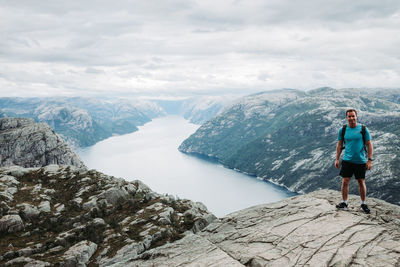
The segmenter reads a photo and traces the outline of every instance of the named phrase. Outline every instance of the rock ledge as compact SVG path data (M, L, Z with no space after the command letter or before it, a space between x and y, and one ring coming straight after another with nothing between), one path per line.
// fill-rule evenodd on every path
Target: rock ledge
M174 243L150 250L136 258L134 263L139 266L179 266L183 265L204 266L348 266L400 266L400 207L377 199L367 199L372 211L369 215L362 213L359 209L359 197L352 195L349 204L354 206L348 212L336 210L335 203L339 201L340 193L332 190L321 190L309 194L294 197L271 204L260 205L233 213L220 220L213 222L200 233L189 235Z

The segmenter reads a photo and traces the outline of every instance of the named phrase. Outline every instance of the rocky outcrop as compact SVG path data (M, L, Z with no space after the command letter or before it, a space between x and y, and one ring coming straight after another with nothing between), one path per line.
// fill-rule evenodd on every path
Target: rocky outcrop
M367 199L372 211L369 215L362 213L359 209L359 197L352 195L349 200L352 207L349 212L336 210L335 205L340 199L340 193L332 190L323 190L312 193L295 197L271 204L260 205L233 213L220 220L215 221L198 234L191 234L176 242L152 249L140 255L129 263L135 266L246 266L400 266L400 207L377 199Z
M0 168L0 265L11 266L74 266L97 265L103 266L118 265L122 262L129 262L149 250L180 239L191 233L199 232L216 218L203 204L177 199L172 196L158 194L150 190L146 185L139 181L128 182L122 179L118 179L84 167L49 165L42 168L26 168L15 166Z
M39 167L51 164L71 165L80 167L84 165L75 152L71 150L61 137L56 134L47 124L41 123L35 123L33 119L21 118L0 118L0 166L4 166L17 165L25 167Z

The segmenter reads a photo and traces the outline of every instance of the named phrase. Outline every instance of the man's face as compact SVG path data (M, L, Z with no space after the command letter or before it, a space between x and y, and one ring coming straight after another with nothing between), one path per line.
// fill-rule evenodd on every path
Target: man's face
M348 112L346 117L350 126L352 126L356 125L357 120L357 116L355 112L353 111L349 112Z

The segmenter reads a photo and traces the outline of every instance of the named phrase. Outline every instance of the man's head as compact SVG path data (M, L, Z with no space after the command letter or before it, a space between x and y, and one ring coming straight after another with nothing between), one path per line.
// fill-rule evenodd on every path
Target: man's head
M355 109L348 109L346 112L346 118L348 121L348 123L350 127L355 127L357 124L357 113Z
M357 117L357 111L354 109L350 109L346 110L346 117L347 117L349 112L354 112L356 115Z

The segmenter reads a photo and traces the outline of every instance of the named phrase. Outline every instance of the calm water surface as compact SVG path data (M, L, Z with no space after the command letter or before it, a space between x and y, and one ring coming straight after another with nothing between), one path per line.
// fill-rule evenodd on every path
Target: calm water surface
M273 202L294 195L284 188L274 185L226 168L219 164L181 153L176 148L200 126L191 123L179 116L168 116L156 119L146 125L139 127L139 131L126 135L111 137L92 146L78 151L81 158L89 168L96 169L109 175L123 178L129 181L138 179L145 183L153 190L159 193L173 195L181 198L185 198L204 203L216 216L221 217L229 213L258 204Z

